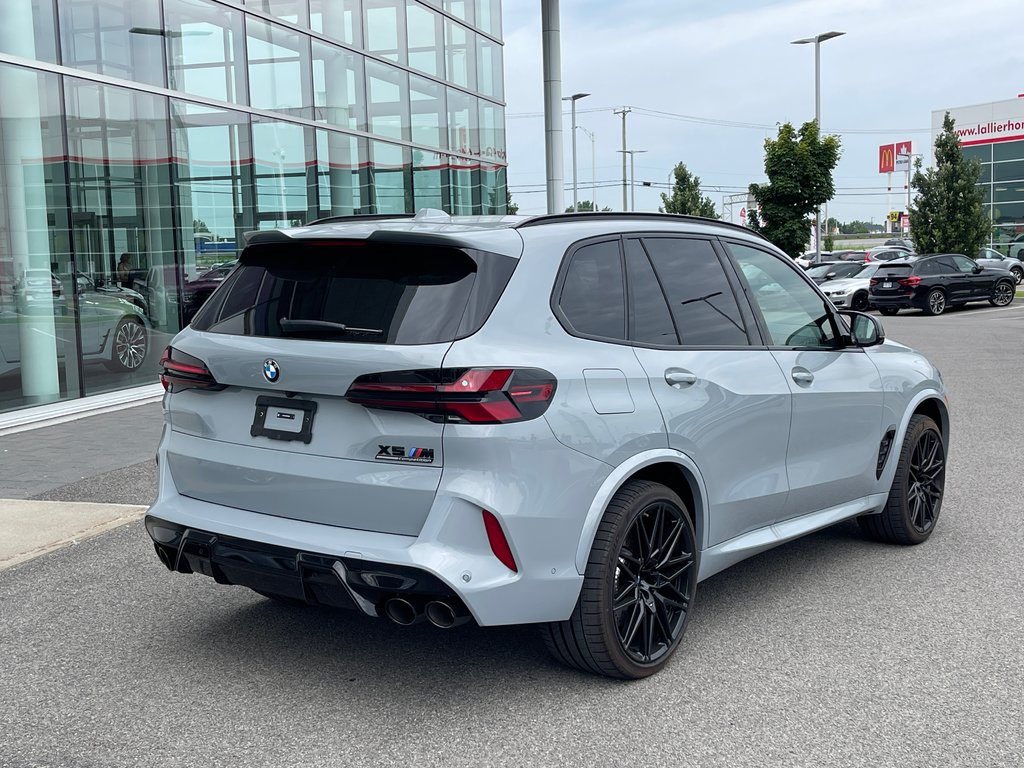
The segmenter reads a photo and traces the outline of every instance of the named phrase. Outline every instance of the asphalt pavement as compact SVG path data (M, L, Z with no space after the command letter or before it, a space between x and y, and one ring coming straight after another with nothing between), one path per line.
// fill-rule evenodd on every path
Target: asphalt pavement
M353 613L281 606L246 590L165 571L137 520L0 571L0 766L650 766L1024 766L1024 535L1021 524L1024 483L1020 467L1023 301L1006 309L970 308L932 319L916 312L883 319L889 336L921 349L939 366L950 389L953 429L946 497L937 530L928 543L908 549L867 542L853 523L844 523L744 562L702 583L685 642L666 671L644 682L611 682L564 669L549 659L535 628L402 628ZM161 427L158 408L146 406L0 438L0 482L9 497L145 505L156 491L151 457ZM87 434L121 436L117 448L85 447ZM30 467L9 480L9 467Z

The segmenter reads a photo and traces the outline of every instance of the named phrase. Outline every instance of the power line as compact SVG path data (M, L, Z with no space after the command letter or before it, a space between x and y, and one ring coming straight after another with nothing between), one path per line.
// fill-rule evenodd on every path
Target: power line
M639 107L631 107L637 114L658 119L666 119L714 126L753 130L774 130L780 124L757 123L676 113ZM829 128L822 128L824 133L857 135L930 134L931 128ZM544 112L531 112L527 113L506 113L505 119L522 119L543 117ZM616 111L613 107L579 109L576 114L610 112Z

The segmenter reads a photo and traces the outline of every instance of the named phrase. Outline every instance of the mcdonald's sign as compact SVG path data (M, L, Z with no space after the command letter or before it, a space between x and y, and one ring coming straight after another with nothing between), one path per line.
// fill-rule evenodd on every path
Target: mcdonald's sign
M879 173L892 173L895 169L895 145L893 144L879 146Z

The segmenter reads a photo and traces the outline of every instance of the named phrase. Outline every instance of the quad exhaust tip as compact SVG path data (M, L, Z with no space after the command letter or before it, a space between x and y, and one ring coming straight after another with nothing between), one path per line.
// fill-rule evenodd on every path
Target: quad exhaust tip
M384 605L384 613L391 621L402 626L410 626L423 618L412 603L402 598L395 597L386 601Z
M443 629L448 629L468 621L468 616L459 612L449 604L443 601L435 600L427 603L424 610L425 615L428 621L434 626Z

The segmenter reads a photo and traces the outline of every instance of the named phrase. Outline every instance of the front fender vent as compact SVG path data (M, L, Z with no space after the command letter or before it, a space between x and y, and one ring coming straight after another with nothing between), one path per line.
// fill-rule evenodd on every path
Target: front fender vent
M880 443L876 469L876 479L880 479L895 436L895 427L890 427L885 433Z

